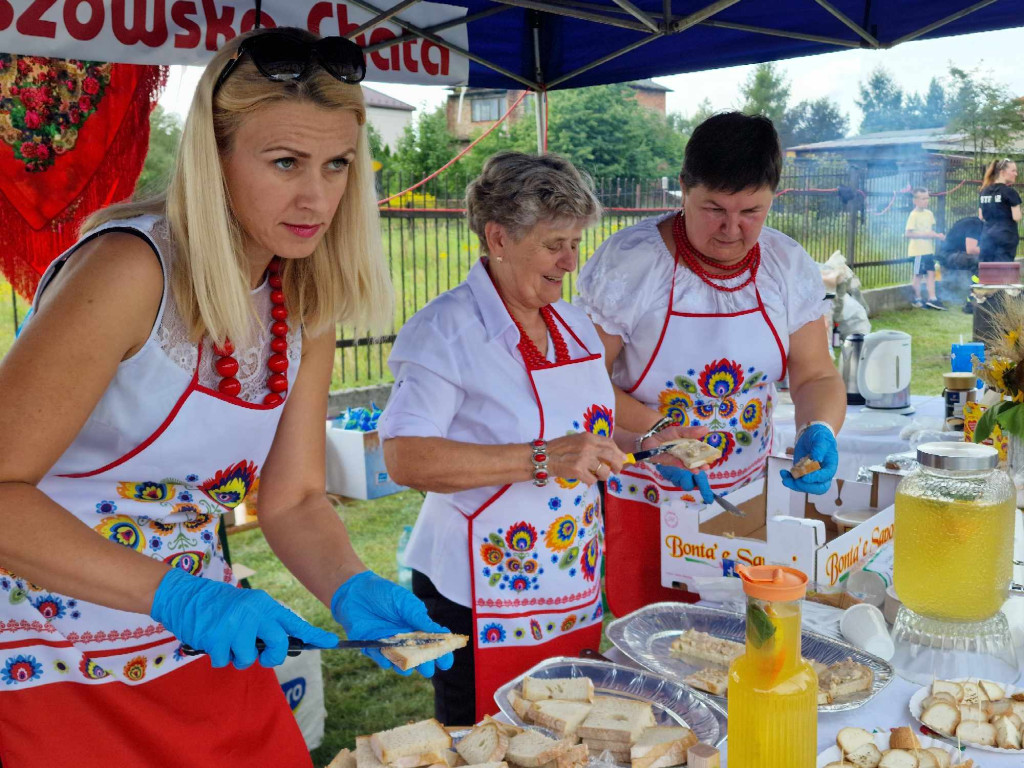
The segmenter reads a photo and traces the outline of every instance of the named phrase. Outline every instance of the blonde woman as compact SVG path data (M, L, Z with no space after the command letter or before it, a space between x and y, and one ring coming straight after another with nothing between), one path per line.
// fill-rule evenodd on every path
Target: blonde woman
M284 662L290 638L326 649L338 638L305 622L261 591L239 589L218 543L217 522L260 480L260 524L275 553L354 638L372 639L414 629L442 631L412 594L366 570L324 493L323 417L333 361L335 324L379 328L391 318L391 291L380 248L361 88L363 52L346 40L279 28L237 38L217 54L202 77L184 129L179 159L165 197L101 210L86 223L81 241L55 261L40 283L31 321L0 366L0 430L11 449L0 455L0 733L0 760L5 768L40 766L176 765L186 761L220 766L311 765L300 733L269 667Z

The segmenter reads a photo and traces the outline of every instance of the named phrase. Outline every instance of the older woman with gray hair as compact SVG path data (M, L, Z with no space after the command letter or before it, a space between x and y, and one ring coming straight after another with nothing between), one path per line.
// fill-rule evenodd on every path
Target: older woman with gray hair
M496 710L493 698L495 688L546 658L598 647L601 630L601 567L603 532L596 483L621 469L626 456L612 440L614 392L603 362L603 345L585 313L562 300L563 279L576 268L582 229L596 221L601 211L589 178L559 156L504 152L491 157L467 190L468 225L479 238L481 257L461 284L438 297L405 323L388 360L396 381L379 426L388 470L396 482L428 492L404 557L413 570L413 590L437 622L472 637L472 645L456 652L454 667L434 675L436 715L446 724L475 722Z

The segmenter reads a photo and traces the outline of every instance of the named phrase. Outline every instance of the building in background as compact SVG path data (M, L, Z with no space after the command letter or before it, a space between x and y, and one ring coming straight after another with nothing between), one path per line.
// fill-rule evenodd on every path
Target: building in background
M364 84L362 89L367 110L367 120L379 133L383 142L392 152L396 150L398 142L402 135L406 126L410 124L415 107L404 102L368 87Z
M448 97L446 108L448 130L461 141L469 141L477 130L485 128L503 115L510 105L520 97L522 90L493 89L489 88L453 87ZM666 114L666 93L672 90L647 79L626 84L634 90L639 105L660 114ZM535 96L530 96L520 103L509 117L509 123L515 122L523 117L526 112L527 101Z

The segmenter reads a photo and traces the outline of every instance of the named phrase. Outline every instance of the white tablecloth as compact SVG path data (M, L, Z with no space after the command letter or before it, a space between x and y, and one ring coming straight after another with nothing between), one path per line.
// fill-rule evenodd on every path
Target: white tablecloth
M839 456L838 478L855 480L860 467L881 463L889 454L909 450L908 441L900 438L899 434L905 424L914 419L925 419L939 423L944 417L944 399L940 396L911 396L911 403L916 409L914 414L898 417L901 423L883 431L866 431L859 429L852 423L845 425L837 437ZM796 426L794 420L792 406L780 401L773 423L774 427L773 452L782 452L794 446ZM861 412L864 406L847 406L848 417ZM889 415L884 411L871 411L872 414Z

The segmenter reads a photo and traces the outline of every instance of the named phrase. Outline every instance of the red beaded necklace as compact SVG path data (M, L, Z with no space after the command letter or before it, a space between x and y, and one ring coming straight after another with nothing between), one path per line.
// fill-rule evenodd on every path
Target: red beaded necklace
M523 358L528 371L546 368L569 361L570 355L567 345L555 321L553 311L547 305L540 308L540 314L549 333L555 350L555 362L549 361L525 331L523 327L509 309L487 265L486 270L498 295L514 323L520 335L520 340L517 346Z
M726 268L698 251L690 242L686 234L682 213L678 213L673 222L673 232L677 257L704 282L716 290L724 292L735 292L746 286L755 280L760 263L760 249L758 243L736 264ZM722 281L736 278L749 271L749 275L746 280L734 286L721 285ZM710 273L702 264L728 270L721 273Z
M264 399L264 404L273 407L283 402L288 386L287 371L289 363L286 353L288 347L287 336L289 328L287 322L288 313L286 308L280 273L280 261L278 257L274 257L268 266L268 282L271 288L271 338L270 345L272 353L267 361L267 366L270 372L267 379L267 388L271 391ZM214 363L215 370L222 378L217 387L219 392L230 397L237 397L241 390L241 384L235 377L239 369L239 363L232 356L234 348L230 339L225 338L224 344L213 348L214 353L218 356Z

